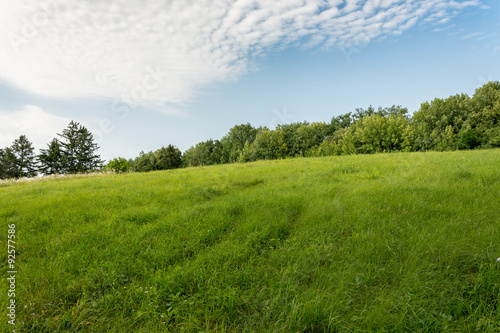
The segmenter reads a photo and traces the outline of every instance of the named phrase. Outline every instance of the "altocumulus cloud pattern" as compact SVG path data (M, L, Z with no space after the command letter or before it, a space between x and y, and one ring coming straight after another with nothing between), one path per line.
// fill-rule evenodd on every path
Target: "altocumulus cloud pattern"
M481 5L479 0L460 1L456 0L270 0L109 0L105 1L37 0L0 1L0 78L6 84L34 93L53 98L98 98L125 99L139 85L146 88L136 92L135 100L140 104L171 105L188 103L196 91L212 83L237 79L248 71L252 62L271 48L293 46L347 49L392 34L400 34L416 24L443 24L466 7ZM175 112L174 109L162 108L166 112Z

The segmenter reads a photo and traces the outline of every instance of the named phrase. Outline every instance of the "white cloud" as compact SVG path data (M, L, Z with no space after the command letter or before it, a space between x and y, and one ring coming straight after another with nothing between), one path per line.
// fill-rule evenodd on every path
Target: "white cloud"
M468 39L481 36L483 34L479 32L474 32L476 33L470 33L466 35L462 38L467 39Z
M459 10L480 4L478 0L295 0L150 0L146 2L141 0L78 1L74 0L25 0L9 1L1 0L0 8L0 79L22 89L48 97L63 98L103 98L131 100L135 103L160 106L167 103L181 106L190 101L196 92L214 83L236 79L248 71L255 56L277 46L282 47L299 41L307 46L337 47L341 49L363 45L380 36L401 33L418 22L445 22ZM162 108L166 113L176 113L172 109ZM158 73L154 77L149 73L152 69Z
M41 148L45 149L48 143L66 128L71 120L66 118L49 114L37 106L27 105L22 110L16 111L0 111L0 148L11 146L14 140L18 138L22 134L26 135L36 149L35 154Z

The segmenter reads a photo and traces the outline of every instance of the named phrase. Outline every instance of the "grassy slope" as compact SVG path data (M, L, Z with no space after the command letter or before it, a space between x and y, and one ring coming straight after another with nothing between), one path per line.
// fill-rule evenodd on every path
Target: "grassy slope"
M7 225L15 222L17 233L18 296L18 332L80 331L84 332L227 331L347 331L500 331L500 264L496 260L500 253L500 150L467 152L392 154L288 160L196 168L141 174L115 175L21 183L0 188L0 218L4 235L0 240L0 248L6 249ZM5 310L7 297L2 289L1 307ZM3 252L4 272L7 255Z

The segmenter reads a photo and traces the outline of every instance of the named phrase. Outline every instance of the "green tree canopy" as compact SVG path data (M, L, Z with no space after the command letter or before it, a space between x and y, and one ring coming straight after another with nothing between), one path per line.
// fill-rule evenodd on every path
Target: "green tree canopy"
M131 169L131 163L127 159L120 157L110 160L106 165L104 170L111 171L118 173L122 173L127 172Z
M133 165L133 170L137 172L147 172L156 170L156 159L155 154L151 151L147 153L143 151L139 152L139 156L135 158Z
M172 145L168 145L167 147L163 147L157 150L154 154L156 158L155 165L155 170L162 170L173 169L178 168L182 166L182 154L180 150L176 147Z
M240 155L247 141L250 144L252 144L256 137L257 133L257 129L256 129L248 123L244 124L233 126L226 135L222 138L221 143L222 143L221 160L222 163L232 163L238 161Z

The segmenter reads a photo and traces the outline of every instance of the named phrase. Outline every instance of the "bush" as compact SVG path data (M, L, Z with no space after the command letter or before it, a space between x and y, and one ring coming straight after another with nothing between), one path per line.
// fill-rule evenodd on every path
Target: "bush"
M107 171L112 171L117 173L121 173L128 172L131 168L130 162L125 159L125 158L120 157L110 160L105 167L106 172Z

